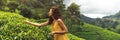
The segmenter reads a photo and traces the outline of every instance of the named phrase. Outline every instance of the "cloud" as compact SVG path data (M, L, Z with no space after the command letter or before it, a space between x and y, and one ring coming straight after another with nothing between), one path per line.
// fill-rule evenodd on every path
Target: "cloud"
M119 4L120 4L120 0L70 0L68 1L68 0L66 0L66 3L68 7L68 5L70 5L72 2L75 2L76 4L81 5L80 9L82 9L80 10L82 14L87 15L87 16L92 16L92 14L97 14L95 17L97 17L98 15L103 15L103 16L99 16L99 17L102 17L106 15L112 15L114 14L120 10L120 5ZM89 14L89 15L88 15ZM90 15L91 14L91 15Z
M106 16L106 15L98 13L93 14L89 13L88 14L84 14L85 16L93 18L101 18L105 16Z

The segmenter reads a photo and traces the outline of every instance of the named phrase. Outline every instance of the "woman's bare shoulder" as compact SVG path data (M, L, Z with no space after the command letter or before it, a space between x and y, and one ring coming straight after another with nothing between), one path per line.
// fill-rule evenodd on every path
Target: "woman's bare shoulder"
M63 23L63 20L61 19L56 20L60 23Z
M62 21L62 19L58 19L57 21Z

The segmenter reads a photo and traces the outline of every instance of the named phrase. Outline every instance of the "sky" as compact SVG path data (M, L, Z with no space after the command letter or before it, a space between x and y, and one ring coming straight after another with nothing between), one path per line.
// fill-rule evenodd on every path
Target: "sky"
M88 17L93 18L99 18L97 17L101 18L105 16L113 15L117 13L120 9L120 0L66 0L63 2L67 5L65 6L68 6L72 3L74 2L75 3L79 5L80 5L80 9L81 13L82 14Z

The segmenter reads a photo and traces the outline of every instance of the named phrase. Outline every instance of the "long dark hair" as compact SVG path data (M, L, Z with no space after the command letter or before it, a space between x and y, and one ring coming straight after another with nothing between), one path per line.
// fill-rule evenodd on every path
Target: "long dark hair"
M60 18L61 20L61 16L59 8L57 6L53 6L50 8L54 10L52 10L52 15L49 16L49 24L53 24L52 23L54 20L55 19L56 20ZM52 18L53 15L54 19Z

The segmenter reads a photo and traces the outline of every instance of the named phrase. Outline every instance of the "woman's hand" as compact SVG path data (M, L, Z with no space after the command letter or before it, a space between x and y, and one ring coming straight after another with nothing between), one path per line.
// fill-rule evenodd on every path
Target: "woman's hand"
M53 35L56 34L54 33L56 32L52 32L48 34Z
M30 21L26 20L24 22L31 25L39 27L48 25L48 21L45 22L40 24L38 23L34 23Z
M26 20L23 22L28 23L31 21Z

